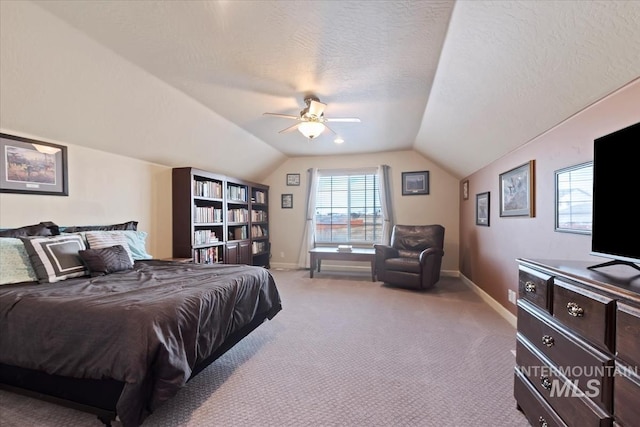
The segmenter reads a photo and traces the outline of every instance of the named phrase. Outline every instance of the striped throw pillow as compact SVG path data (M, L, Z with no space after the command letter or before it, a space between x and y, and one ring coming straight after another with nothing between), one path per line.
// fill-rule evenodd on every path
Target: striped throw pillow
M132 265L134 261L127 239L123 234L117 232L97 231L88 231L84 234L90 249L94 249L105 248L120 245L125 249Z
M132 269L133 265L124 247L120 245L110 247L84 250L78 253L87 266L92 277L99 276Z

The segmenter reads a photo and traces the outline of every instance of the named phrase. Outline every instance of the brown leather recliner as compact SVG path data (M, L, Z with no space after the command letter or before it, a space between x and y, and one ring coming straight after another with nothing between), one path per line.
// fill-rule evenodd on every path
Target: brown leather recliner
M375 249L375 272L378 280L395 286L423 290L433 287L440 279L441 262L444 254L443 248L444 244L444 227L440 225L421 225L417 226L403 225L394 225L392 232L390 246L378 244L374 245Z

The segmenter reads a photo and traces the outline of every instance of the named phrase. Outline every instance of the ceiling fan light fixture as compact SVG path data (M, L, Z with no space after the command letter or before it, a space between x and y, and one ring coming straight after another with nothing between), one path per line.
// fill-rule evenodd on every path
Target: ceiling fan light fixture
M313 139L320 135L325 129L325 125L323 123L315 121L307 121L299 124L298 129L302 135L309 139Z

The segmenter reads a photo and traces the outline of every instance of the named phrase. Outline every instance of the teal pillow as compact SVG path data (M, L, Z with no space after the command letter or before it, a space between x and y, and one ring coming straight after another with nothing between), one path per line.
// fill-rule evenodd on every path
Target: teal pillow
M35 271L32 266L26 249L22 241L17 238L3 238L0 238L0 285L10 284L23 282L34 281L38 281Z
M154 258L146 251L146 240L148 233L143 231L138 231L126 230L124 231L120 231L120 233L124 234L127 239L132 256L133 260L142 260Z

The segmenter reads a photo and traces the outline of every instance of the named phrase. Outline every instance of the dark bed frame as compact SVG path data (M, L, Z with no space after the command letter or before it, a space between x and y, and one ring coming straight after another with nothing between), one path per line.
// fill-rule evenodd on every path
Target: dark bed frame
M97 415L98 419L107 427L117 418L116 405L124 386L124 382L108 379L99 380L74 378L48 374L43 372L4 364L0 364L0 388L13 392L36 398ZM281 309L281 304L264 313L257 314L250 323L228 337L222 345L212 354L200 363L196 365L189 379L190 380L231 348L266 320L274 317Z

